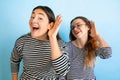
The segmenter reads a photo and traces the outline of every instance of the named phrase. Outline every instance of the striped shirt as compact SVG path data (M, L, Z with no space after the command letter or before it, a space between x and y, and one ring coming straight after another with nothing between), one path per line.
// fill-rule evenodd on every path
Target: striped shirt
M60 77L64 75L68 72L69 67L69 63L68 56L66 54L65 48L66 48L64 43L63 41L59 41L59 44L61 51L62 49L63 55L58 58L54 60L51 60L51 55L50 57L51 50L49 40L45 41L38 40L33 38L31 38L30 34L25 34L27 35L24 35L17 39L11 55L11 72L14 73L18 73L19 71L19 65L22 59L23 61L23 71L20 77L20 80L60 80Z
M68 42L70 43L67 43L68 54L70 59L70 67L71 65L69 72L68 72L66 77L67 79L68 80L95 80L94 69L95 68L91 68L89 67L85 69L84 66L84 61L85 53L85 49L83 48L79 48L73 45L72 42ZM99 56L100 58L105 59L111 57L112 51L110 47L106 47L104 48L100 48L96 50L96 56Z

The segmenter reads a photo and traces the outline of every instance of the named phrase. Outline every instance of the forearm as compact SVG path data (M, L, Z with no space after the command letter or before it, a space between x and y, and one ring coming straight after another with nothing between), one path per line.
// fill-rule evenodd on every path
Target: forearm
M55 37L49 37L50 41L51 51L51 56L52 60L54 60L60 57L61 55L62 57L62 53L58 44L57 38Z
M18 74L16 73L12 73L12 80L18 80Z
M96 38L100 44L101 49L103 47L110 47L108 43L104 40L102 36L98 35L97 34Z
M58 76L62 76L67 75L65 74L69 71L70 65L68 58L68 56L64 54L62 53L64 53L60 47L58 43L58 39L57 41L56 37L49 37L51 48L51 54L52 62L54 69L56 72L56 73ZM61 44L62 46L62 43Z

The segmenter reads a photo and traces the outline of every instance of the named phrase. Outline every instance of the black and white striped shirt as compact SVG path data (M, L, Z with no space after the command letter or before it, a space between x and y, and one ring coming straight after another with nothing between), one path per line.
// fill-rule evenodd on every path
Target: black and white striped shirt
M68 71L69 67L69 63L68 56L67 57L64 47L65 49L65 45L63 41L59 41L59 44L61 49L63 53L63 55L55 60L51 60L51 58L50 54L51 50L49 40L45 41L41 41L33 38L31 38L30 34L25 34L27 35L24 35L17 39L14 47L12 52L11 59L11 69L12 73L18 73L19 71L19 65L22 59L23 61L23 71L21 75L20 80L56 80L60 79L61 76L65 75Z

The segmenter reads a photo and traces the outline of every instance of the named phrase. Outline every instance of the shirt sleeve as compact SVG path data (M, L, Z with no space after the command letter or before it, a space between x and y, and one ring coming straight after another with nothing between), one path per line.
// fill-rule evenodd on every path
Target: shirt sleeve
M18 73L19 71L19 65L22 58L22 54L21 51L22 53L23 44L23 40L24 39L20 38L16 40L13 50L11 54L10 60L11 66L11 72L14 73Z
M52 60L52 63L55 71L58 76L65 76L68 71L69 71L70 65L69 59L66 51L66 47L65 44L64 44L60 42L61 44L61 48L63 55L58 58L54 60Z
M107 58L111 57L112 53L112 51L111 47L105 47L103 48L98 48L96 51L96 55L103 59L107 59Z

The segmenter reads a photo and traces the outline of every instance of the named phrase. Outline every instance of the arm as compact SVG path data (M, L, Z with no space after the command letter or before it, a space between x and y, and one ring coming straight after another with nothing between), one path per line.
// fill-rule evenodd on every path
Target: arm
M96 49L96 56L98 56L103 59L105 59L110 58L112 54L112 50L111 47L104 47Z
M56 21L53 27L50 28L48 33L50 42L51 50L51 54L52 62L54 69L55 70L57 75L59 76L64 75L67 73L70 66L69 65L68 59L67 55L63 54L66 53L62 50L63 49L59 47L58 41L56 37L57 34L61 23L62 19L60 15L58 15L56 19Z
M62 53L59 47L58 42L56 37L61 23L62 21L62 19L60 15L58 15L56 19L56 20L55 24L51 24L50 28L48 33L50 42L51 50L51 56L52 60L54 60L63 55L62 54ZM57 52L57 53L56 54L56 52Z
M97 32L94 22L90 21L91 27L91 37L95 38L99 43L100 44L100 48L96 49L96 55L103 59L105 59L111 57L112 51L111 47L109 45L102 37L103 36L99 36L101 35Z
M100 46L100 48L105 47L109 47L109 45L98 32L97 33L96 27L93 21L90 21L91 27L91 31L90 29L91 33L90 36L94 38L99 42Z
M23 47L23 42L21 41L23 41L21 37L21 39L19 38L16 42L11 55L10 61L11 65L12 79L13 80L18 80L18 79L19 65L22 58L21 52Z
M12 80L18 80L18 74L16 73L12 73Z

